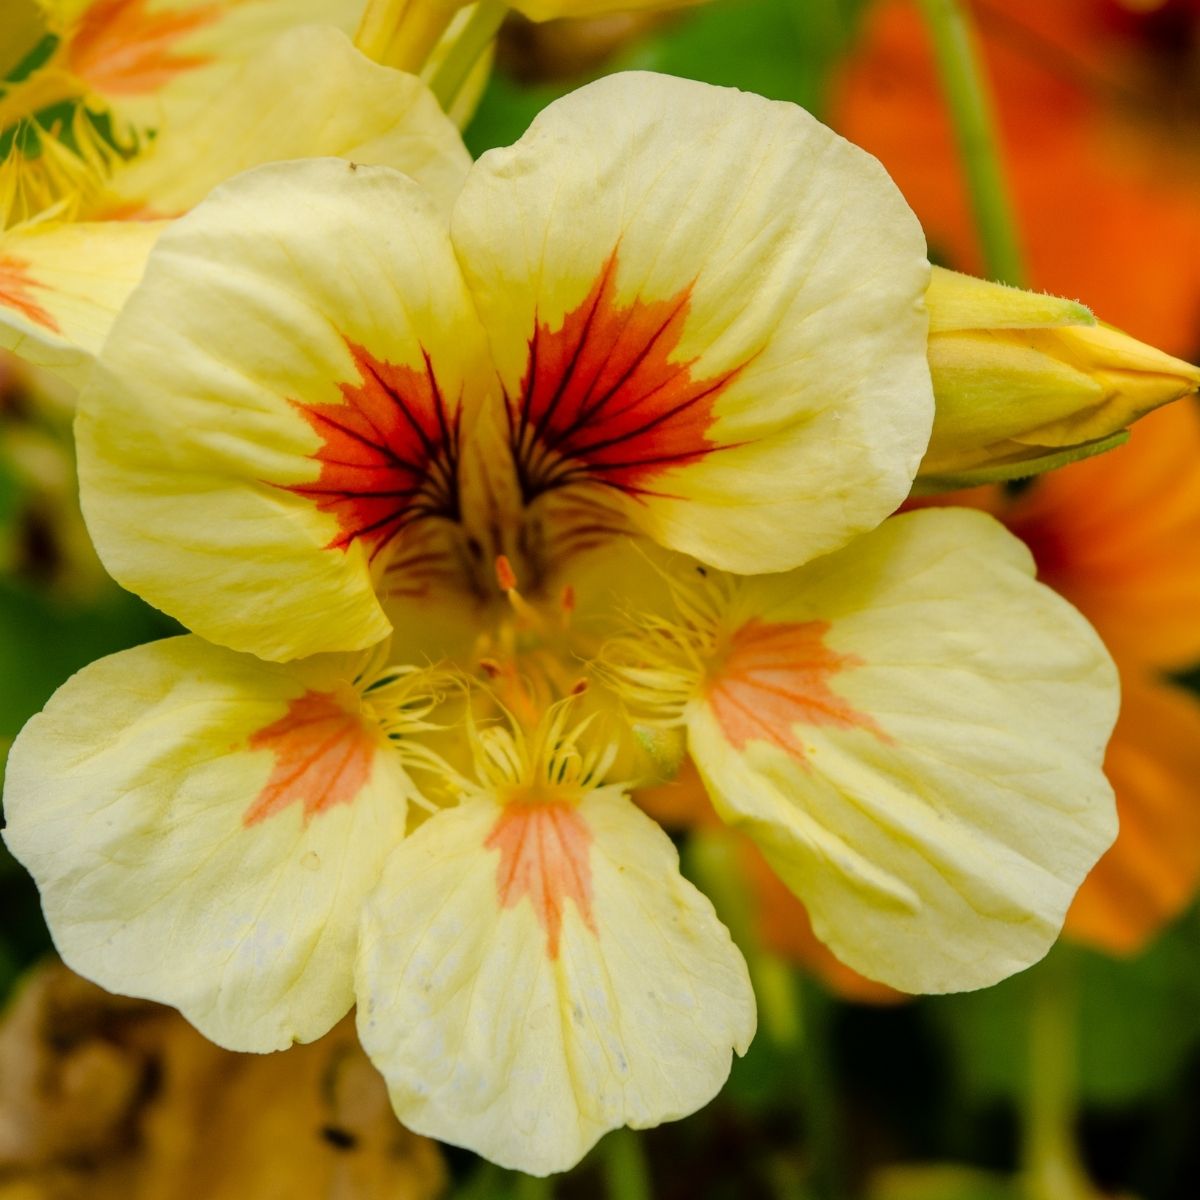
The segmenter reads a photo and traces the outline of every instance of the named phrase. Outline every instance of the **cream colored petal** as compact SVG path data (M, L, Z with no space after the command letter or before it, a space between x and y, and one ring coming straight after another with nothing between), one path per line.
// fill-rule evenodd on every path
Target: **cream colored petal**
M100 210L174 216L189 210L223 180L260 163L333 155L356 162L389 165L415 178L447 210L458 194L470 160L457 132L423 84L414 77L379 66L355 50L347 38L336 30L311 26L291 31L271 41L218 93L163 127L149 147L116 173Z
M359 656L332 656L282 668L183 637L143 646L93 663L64 685L19 736L8 759L5 783L6 844L34 875L56 946L69 966L111 990L175 1005L210 1039L232 1049L266 1051L317 1038L333 1025L352 1004L352 965L363 896L376 884L385 856L402 837L411 782L376 727L365 722L349 691Z
M516 814L482 798L433 817L394 853L366 916L357 977L359 1038L388 1081L393 1104L405 1125L534 1175L572 1167L605 1131L626 1124L640 1129L692 1112L712 1098L727 1077L733 1049L743 1053L754 1032L754 1006L745 965L708 901L679 875L677 855L664 833L615 789L603 789L553 817Z
M165 222L67 224L45 222L14 228L0 234L0 346L39 366L46 367L76 384L83 384L123 302L141 277L149 253Z
M416 184L392 170L325 159L263 166L232 180L167 231L112 334L91 387L82 395L77 430L84 511L101 557L117 579L209 639L273 659L368 647L386 636L390 627L375 595L370 565L409 522L452 503L446 464L454 459L460 399L484 394L493 385L479 329L436 207Z
M895 518L845 550L789 575L745 581L728 605L727 644L689 715L689 746L722 816L748 832L811 914L814 930L842 961L867 976L909 992L945 992L986 986L1038 960L1055 940L1077 887L1116 833L1112 792L1100 769L1115 715L1118 683L1111 661L1091 628L1064 600L1032 579L1032 561L1024 546L984 514L944 508Z
M549 106L514 147L486 153L472 169L453 215L452 235L489 336L514 418L517 457L528 494L569 486L593 488L664 544L733 571L771 571L793 567L880 522L905 497L930 431L933 405L926 355L925 290L929 272L921 228L878 163L794 106L676 78L631 72L602 79Z
M157 128L202 100L216 100L241 65L258 55L272 38L289 29L311 24L337 28L349 36L356 27L366 0L164 0L43 0L53 23L63 34L62 59L93 95L113 112L118 127Z

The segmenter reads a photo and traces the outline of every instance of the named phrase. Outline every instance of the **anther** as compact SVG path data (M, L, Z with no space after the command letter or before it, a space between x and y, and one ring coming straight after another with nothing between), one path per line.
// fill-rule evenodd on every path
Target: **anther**
M496 577L500 589L505 592L513 592L517 587L517 578L510 562L506 555L501 554L496 557L495 564Z

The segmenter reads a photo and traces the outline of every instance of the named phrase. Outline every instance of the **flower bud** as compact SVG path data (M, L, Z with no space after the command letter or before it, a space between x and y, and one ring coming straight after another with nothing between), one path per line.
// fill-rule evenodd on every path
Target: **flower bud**
M1108 449L1124 440L1128 426L1149 411L1200 389L1200 370L1097 321L1088 309L1077 303L935 268L927 294L930 322L928 353L936 401L933 433L914 488L919 493L1026 477Z

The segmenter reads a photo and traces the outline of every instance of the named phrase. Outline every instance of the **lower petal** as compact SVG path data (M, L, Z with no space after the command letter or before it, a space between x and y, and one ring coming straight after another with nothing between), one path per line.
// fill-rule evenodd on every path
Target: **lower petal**
M185 636L136 648L94 663L65 684L18 738L9 757L5 784L6 842L35 878L56 945L68 965L111 990L173 1004L210 1039L233 1050L268 1051L315 1039L332 1026L352 1004L352 962L363 897L376 882L387 852L403 837L410 783L393 750L353 706L352 685L358 656L334 656L281 668Z
M815 932L848 967L906 992L943 992L986 986L1040 959L1057 936L1071 897L1116 832L1112 793L1101 771L1103 748L1115 715L1118 688L1110 658L1088 624L1062 599L1032 579L1032 560L1019 542L983 514L946 509L899 516L840 552L789 575L749 579L731 593L725 620L730 630L725 655L712 662L688 717L690 748L723 818L745 828L809 911Z
M394 852L365 921L358 976L360 1038L387 1079L394 1107L405 1125L531 1174L545 1174L574 1166L603 1133L622 1125L644 1128L694 1112L714 1095L728 1075L732 1051L744 1052L754 1032L754 1006L744 962L706 899L679 875L677 855L666 835L615 789L601 789L577 804L497 805L487 798L435 816Z

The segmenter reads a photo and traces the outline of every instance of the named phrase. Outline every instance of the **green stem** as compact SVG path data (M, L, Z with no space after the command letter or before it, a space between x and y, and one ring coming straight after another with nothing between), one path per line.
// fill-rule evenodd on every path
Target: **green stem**
M937 65L962 160L987 272L993 278L1017 286L1023 286L1024 272L1013 213L1001 166L993 116L970 18L960 0L917 0L932 39Z
M1028 1043L1027 1084L1022 1122L1024 1178L1028 1200L1080 1200L1093 1194L1077 1154L1075 1139L1078 987L1073 956L1068 948L1060 947L1030 975L1033 990L1028 1007Z
M509 6L501 0L481 0L450 47L445 57L432 72L429 83L444 112L450 112L476 65L494 42Z
M626 1127L614 1131L607 1136L602 1144L604 1172L609 1200L652 1200L653 1190L649 1168L640 1136Z
M834 1068L830 1057L832 1002L822 986L806 976L803 981L801 1013L803 1025L802 1086L807 1147L809 1152L809 1194L816 1200L843 1200L848 1195L842 1155L842 1134Z
M519 1175L516 1179L513 1189L514 1200L551 1200L554 1190L554 1183L552 1177L540 1177L525 1175Z
M745 959L765 1031L777 1048L786 1049L797 1046L800 1034L800 1021L795 973L787 963L762 945L744 866L734 839L724 832L705 831L692 834L685 855L687 872L712 902L721 920L727 927Z

